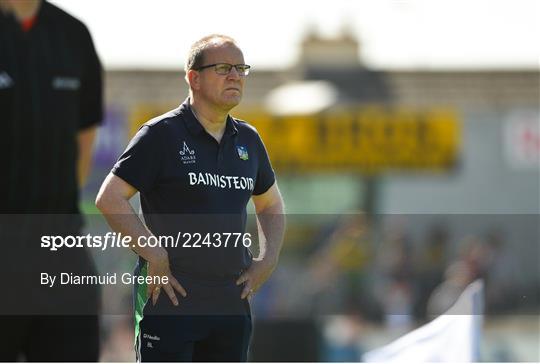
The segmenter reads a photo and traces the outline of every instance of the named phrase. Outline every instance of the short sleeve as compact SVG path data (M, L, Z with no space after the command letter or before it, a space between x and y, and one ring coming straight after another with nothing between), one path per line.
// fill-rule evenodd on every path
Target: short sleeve
M111 172L115 175L121 178L140 192L147 192L151 190L155 184L160 170L160 165L159 161L162 160L160 153L162 142L160 141L155 128L144 125L137 133L130 142L125 150L113 167Z
M81 86L80 115L79 130L87 128L96 124L100 124L103 118L103 72L101 63L95 49L91 36L85 26L82 33L82 43L84 48L83 52L84 62Z
M257 175L254 189L252 195L260 195L264 193L274 184L275 180L275 174L273 169L267 152L263 142L258 134L256 134L257 138L257 150L258 160Z

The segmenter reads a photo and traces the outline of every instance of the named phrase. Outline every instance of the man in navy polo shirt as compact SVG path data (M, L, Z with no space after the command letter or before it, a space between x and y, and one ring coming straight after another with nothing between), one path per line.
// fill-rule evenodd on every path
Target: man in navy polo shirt
M114 230L137 239L164 236L180 237L178 245L151 247L137 244L133 249L139 256L136 275L151 278L161 278L135 288L137 354L140 361L246 361L251 332L251 317L248 300L270 276L277 264L285 226L283 203L266 150L255 128L230 116L229 111L241 102L245 79L250 69L234 40L224 35L210 35L199 40L191 47L186 66L186 77L190 90L188 99L178 108L151 120L142 126L105 180L96 199L96 205L103 213ZM251 237L245 234L246 206L251 198L254 202L256 214L265 243L258 258L253 259L249 249ZM145 224L136 215L128 201L138 190Z

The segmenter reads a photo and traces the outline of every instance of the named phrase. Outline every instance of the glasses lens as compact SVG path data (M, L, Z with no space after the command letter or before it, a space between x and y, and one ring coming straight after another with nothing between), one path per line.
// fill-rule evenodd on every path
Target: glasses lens
M221 75L228 75L230 72L232 68L232 65L223 63L224 64L217 64L215 67L216 74L217 73Z
M249 74L250 66L248 65L237 65L235 66L239 74L243 76L247 76Z

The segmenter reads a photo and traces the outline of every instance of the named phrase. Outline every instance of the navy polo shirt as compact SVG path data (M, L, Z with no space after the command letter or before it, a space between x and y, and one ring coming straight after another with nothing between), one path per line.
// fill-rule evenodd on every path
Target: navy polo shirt
M242 244L219 244L215 239L227 237L223 234L244 233L246 225L246 208L251 196L265 193L275 183L275 176L263 143L255 128L245 122L228 116L224 134L220 143L208 134L192 112L188 98L180 107L147 122L139 130L113 168L112 173L126 181L140 192L141 207L146 224L154 235L178 237L178 232L187 234L176 247L167 247L173 272L183 273L206 277L223 277L234 276L250 265L252 257L250 251ZM196 233L210 237L213 245L201 245L197 247L185 247L186 240ZM193 245L194 238L186 245Z

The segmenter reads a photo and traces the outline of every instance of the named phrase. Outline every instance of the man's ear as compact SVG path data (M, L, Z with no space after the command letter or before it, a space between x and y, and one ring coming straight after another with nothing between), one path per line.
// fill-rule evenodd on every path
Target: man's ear
M196 90L198 90L200 86L199 87L200 81L200 73L194 70L188 70L186 77L188 83L191 89Z

